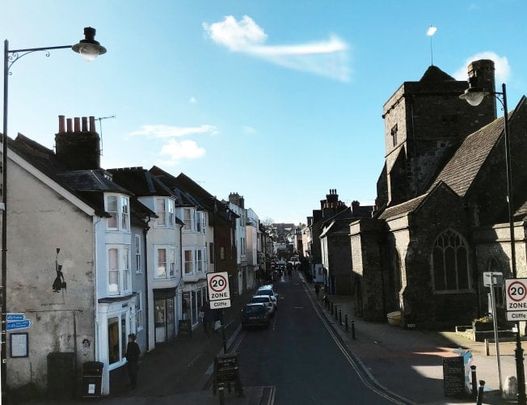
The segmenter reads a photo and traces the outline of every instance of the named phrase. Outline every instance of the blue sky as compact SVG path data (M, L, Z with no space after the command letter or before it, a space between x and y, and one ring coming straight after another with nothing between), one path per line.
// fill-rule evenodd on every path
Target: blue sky
M183 1L91 0L3 0L0 15L0 39L8 39L11 49L72 44L81 39L84 26L97 28L97 38L109 52L89 64L68 49L26 56L13 65L9 83L9 136L14 137L19 132L51 148L58 125L57 115L115 117L102 121L103 167L143 166L149 168L155 164L176 175L182 171L219 198L227 198L229 192L239 192L262 219L271 218L276 222L304 222L330 189L337 189L342 200L374 203L376 181L383 164L384 151L382 105L403 81L418 81L431 62L430 41L435 65L452 75L464 79L467 61L486 56L496 60L497 82L506 81L511 108L527 90L526 0L451 0L433 1L411 0L289 0L193 0ZM439 28L433 37L426 36L430 24Z

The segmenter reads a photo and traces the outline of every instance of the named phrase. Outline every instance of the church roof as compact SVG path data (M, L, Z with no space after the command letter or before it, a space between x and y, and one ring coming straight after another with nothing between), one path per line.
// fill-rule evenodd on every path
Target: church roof
M466 194L492 150L500 139L503 132L503 124L504 118L500 117L467 137L440 173L432 185L429 191L441 181L448 185L452 190L462 197ZM526 99L522 98L519 103L517 109L525 106ZM514 111L508 115L511 122L514 118Z
M425 72L423 76L421 77L420 82L434 82L451 81L455 81L456 79L446 73L437 67L433 65L431 65Z
M426 197L427 193L417 197L400 204L388 208L378 217L381 219L387 219L402 215L410 212L416 209Z

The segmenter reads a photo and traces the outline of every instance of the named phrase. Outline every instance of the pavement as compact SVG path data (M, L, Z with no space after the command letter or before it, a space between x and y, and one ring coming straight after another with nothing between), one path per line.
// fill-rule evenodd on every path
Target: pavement
M317 298L313 284L303 281L305 289L319 315L353 360L356 370L363 376L366 384L389 393L403 404L447 404L476 403L473 398L445 398L443 384L443 358L458 355L459 349L468 350L472 353L472 364L476 365L477 379L486 381L482 404L513 404L517 401L502 400L499 389L496 351L493 344L489 347L490 355L486 354L485 343L474 341L450 331L426 331L405 329L385 323L367 322L353 316L353 305L349 296L326 296L340 312L342 321L335 317L321 299L325 293L322 288ZM174 341L146 354L141 358L138 387L132 391L128 386L124 367L112 373L111 395L97 402L115 404L135 405L151 403L162 404L217 404L219 399L210 388L213 362L216 355L223 352L223 340L220 333L205 334L200 325L191 336L179 337ZM239 318L240 308L253 295L251 291L241 296L233 298L231 308L225 311L226 337L228 351L236 349L240 336ZM244 387L244 396L239 396L234 393L226 393L226 403L236 405L261 405L274 403L274 387ZM514 342L499 342L502 381L507 376L515 376ZM54 404L58 401L32 401L34 405ZM79 404L87 401L61 401L62 404ZM348 320L348 331L345 326L346 316ZM355 330L354 337L351 328L352 322Z
M503 399L500 392L496 351L494 342L489 345L489 356L484 342L476 342L453 331L428 331L404 329L398 326L391 326L387 323L367 322L354 316L352 300L350 296L327 295L328 299L337 310L332 313L322 299L325 294L323 289L316 295L314 285L304 282L307 291L319 308L321 313L356 362L359 367L376 386L400 398L401 403L416 404L447 404L476 403L470 396L459 398L447 398L444 393L443 372L443 358L457 356L466 350L470 351L472 355L471 364L476 366L477 380L485 380L482 404L514 404L518 401ZM513 341L504 342L500 341L499 346L502 381L508 376L516 376L516 370L514 353L515 345ZM346 316L348 320L348 330L346 331L345 322ZM353 339L352 322L356 331Z

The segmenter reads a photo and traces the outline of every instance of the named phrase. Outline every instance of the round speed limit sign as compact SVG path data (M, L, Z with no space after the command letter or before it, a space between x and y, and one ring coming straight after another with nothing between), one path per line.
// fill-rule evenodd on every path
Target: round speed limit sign
M209 298L209 301L225 300L230 298L229 283L228 272L218 272L216 273L207 273L207 282Z
M505 284L506 288L506 297L507 311L527 311L527 279L507 279Z

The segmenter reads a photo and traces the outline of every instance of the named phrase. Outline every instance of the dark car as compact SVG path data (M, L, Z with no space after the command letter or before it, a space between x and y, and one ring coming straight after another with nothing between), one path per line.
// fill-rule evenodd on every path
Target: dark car
M241 322L243 328L245 329L252 326L256 327L259 326L268 327L270 323L270 315L268 310L265 304L259 303L249 303L242 309Z

